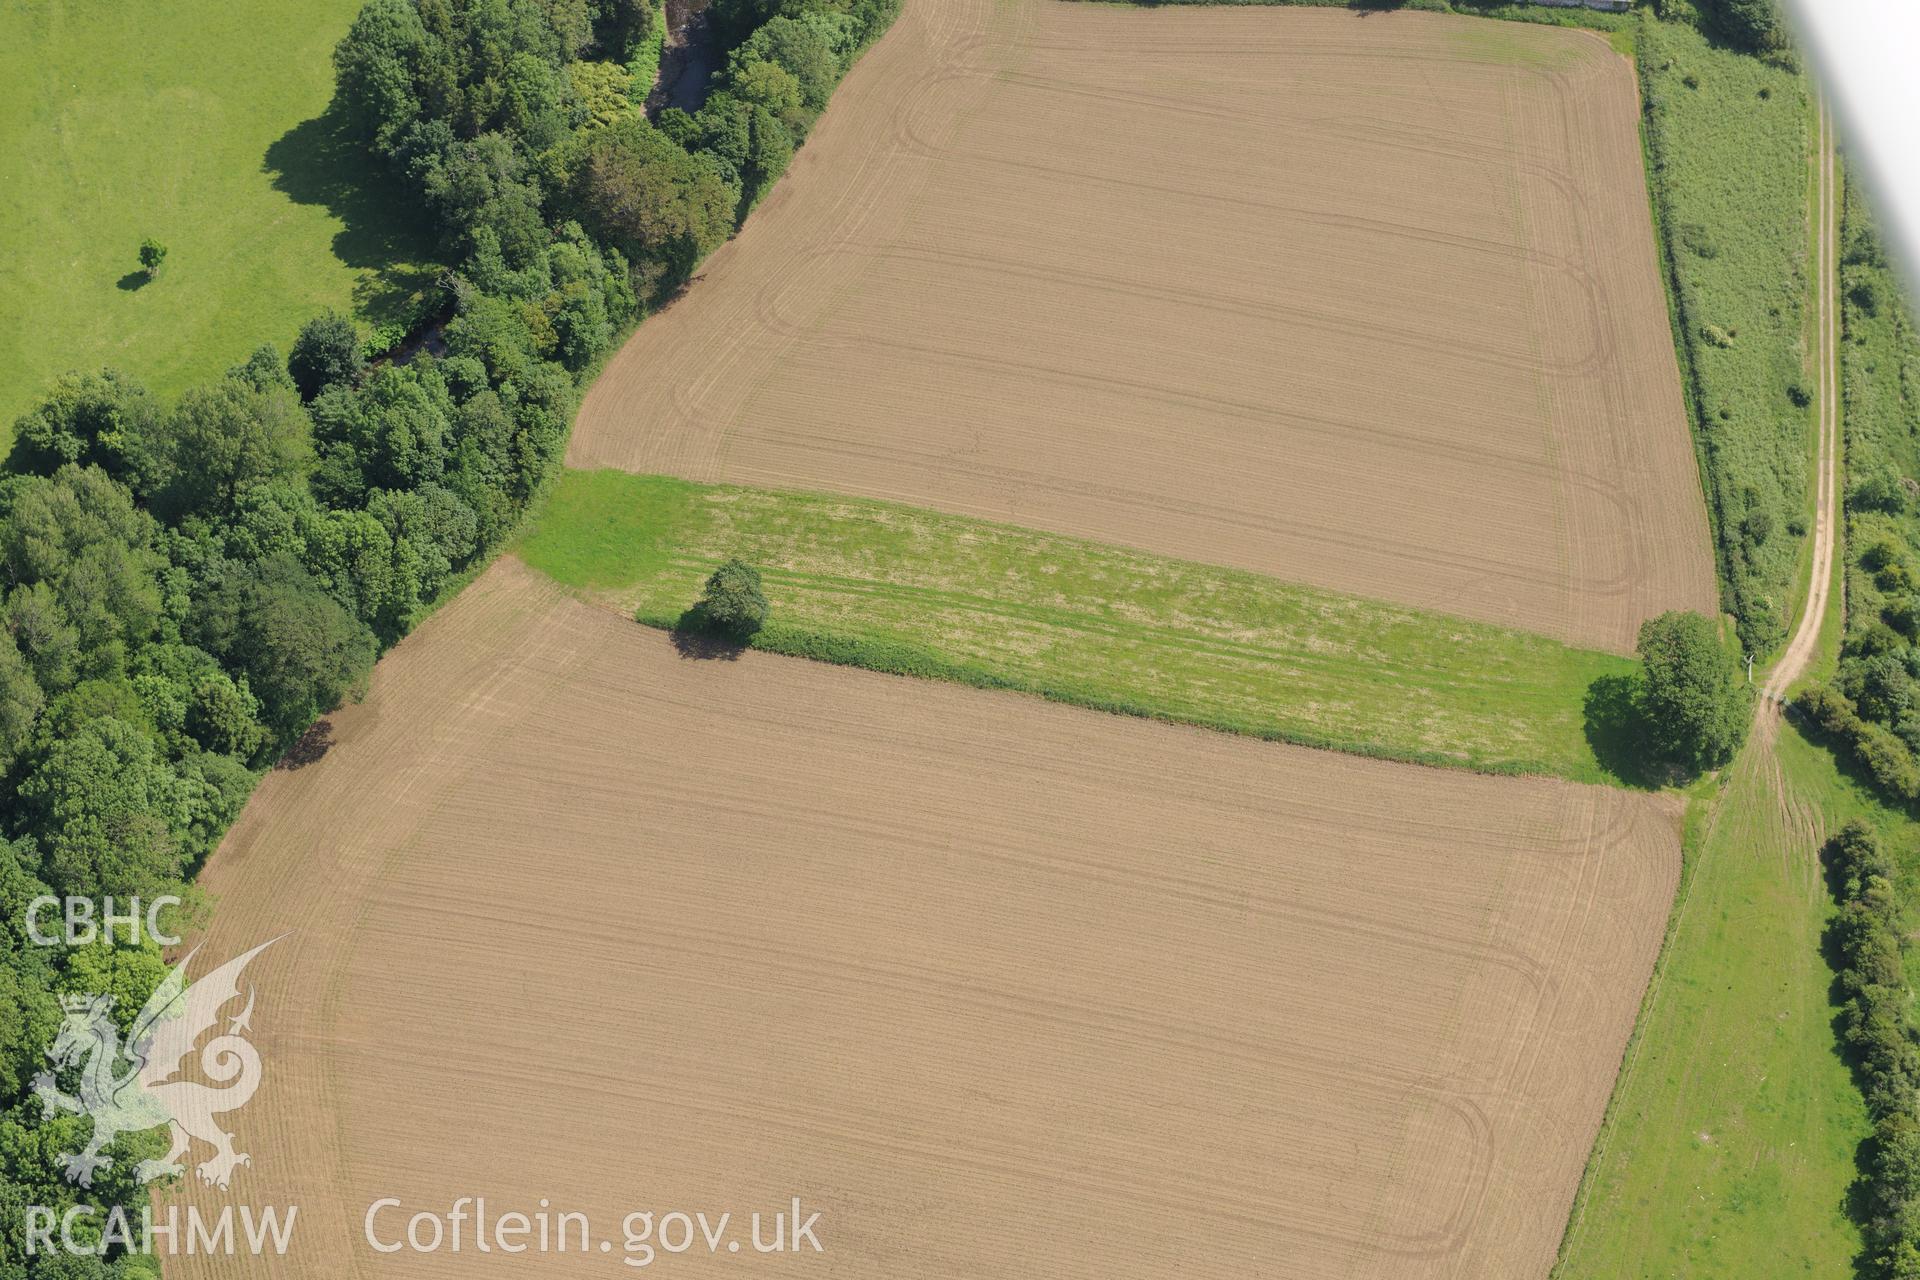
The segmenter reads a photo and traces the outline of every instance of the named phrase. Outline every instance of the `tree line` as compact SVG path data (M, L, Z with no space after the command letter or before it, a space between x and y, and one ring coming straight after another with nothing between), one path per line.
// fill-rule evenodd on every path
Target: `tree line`
M571 221L628 271L631 291L642 304L656 301L685 280L696 263L720 244L785 168L852 61L893 19L899 0L715 0L709 19L731 48L713 90L695 114L671 107L652 123L639 108L652 84L624 63L646 39L653 12L642 0L564 0L551 4L465 0L369 0L335 54L340 107L376 153L431 212L450 258L482 267L466 277L490 295L522 304L538 297L540 263L554 225ZM528 317L537 338L548 338L539 317Z
M1920 1280L1920 1038L1916 1035L1904 965L1907 937L1895 882L1896 870L1871 827L1857 818L1844 826L1827 845L1827 862L1841 908L1829 929L1840 969L1839 986L1845 999L1840 1028L1875 1129L1865 1161L1866 1273L1889 1280Z
M1802 705L1815 721L1847 747L1889 796L1911 806L1920 802L1920 571L1920 517L1913 494L1920 491L1912 479L1915 427L1920 421L1920 395L1916 395L1913 326L1907 302L1891 289L1883 307L1877 284L1890 279L1887 255L1856 181L1850 176L1844 191L1841 225L1843 418L1849 484L1845 493L1846 626L1840 663L1830 686L1807 690Z
M146 1259L25 1255L24 1206L140 1204L132 1166L165 1145L161 1132L121 1139L90 1191L67 1185L56 1159L86 1140L84 1116L46 1116L28 1089L58 1024L61 992L116 993L116 1016L130 1018L163 970L152 944L39 948L23 935L27 902L43 892L98 898L180 892L237 814L259 776L325 713L363 687L375 658L506 537L560 460L580 379L626 328L686 279L779 175L853 59L892 19L898 0L718 0L714 14L731 48L716 89L697 113L667 112L656 127L639 108L650 86L627 65L658 20L646 0L369 0L336 52L336 107L436 225L444 254L444 353L369 365L354 323L332 313L309 321L285 356L269 347L169 405L112 369L65 374L19 422L0 476L0 1176L0 1280L150 1275Z

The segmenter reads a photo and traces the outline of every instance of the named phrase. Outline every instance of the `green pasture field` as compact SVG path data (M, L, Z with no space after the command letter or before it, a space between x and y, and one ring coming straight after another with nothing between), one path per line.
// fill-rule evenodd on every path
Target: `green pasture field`
M11 436L12 424L57 374L71 368L114 364L168 396L240 362L262 342L287 347L303 320L327 307L349 310L371 323L400 318L435 273L416 214L386 194L392 189L326 113L332 89L331 51L359 8L359 0L315 0L303 4L158 0L131 6L96 0L0 0L0 291L0 447ZM148 283L138 270L137 250L144 237L158 238L170 252L157 278Z
M1871 1128L1837 1036L1832 972L1822 938L1835 907L1819 858L1820 845L1850 817L1866 817L1878 828L1903 872L1903 897L1910 902L1920 867L1920 823L1885 806L1825 748L1783 725L1773 752L1757 741L1730 767L1717 800L1696 800L1683 878L1669 937L1568 1230L1554 1280L1617 1280L1621 1277L1686 1276L1698 1279L1851 1275L1862 1240L1848 1205L1860 1148Z

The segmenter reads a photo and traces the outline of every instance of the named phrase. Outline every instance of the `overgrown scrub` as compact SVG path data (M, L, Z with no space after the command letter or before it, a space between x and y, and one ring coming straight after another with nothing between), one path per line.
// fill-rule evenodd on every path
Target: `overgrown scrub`
M1770 52L1784 50L1789 42L1776 0L1698 0L1697 9L1713 31L1735 46L1750 52Z
M1540 636L1076 539L877 501L715 486L610 471L566 472L516 551L533 567L653 626L676 627L714 567L735 556L759 568L772 609L755 647L870 669L1025 692L1088 707L1364 754L1499 772L1546 772L1588 781L1616 780L1589 740L1588 691L1597 681L1627 682L1634 670L1630 659L1567 647Z
M633 320L731 230L749 188L724 155L690 152L642 120L621 59L644 47L658 11L645 0L371 0L338 50L339 109L435 217L452 269L442 282L445 354L367 365L360 335L340 316L315 317L285 361L270 347L168 405L113 370L67 374L19 422L0 482L0 1146L0 1196L9 1206L140 1203L133 1165L165 1145L160 1132L120 1140L90 1190L68 1184L57 1158L84 1145L85 1117L44 1114L28 1086L60 1017L60 994L113 992L123 1028L164 970L152 945L49 951L21 937L27 901L43 892L97 898L182 892L269 765L366 679L374 659L509 534L560 458L579 380ZM849 11L807 0L785 13L747 11L730 75L773 86L785 129L804 130L860 46L892 15L883 4ZM147 1274L144 1258L28 1258L21 1213L9 1210L0 1238L0 1275L73 1279Z
M1789 66L1718 45L1688 20L1662 21L1644 14L1637 37L1649 179L1668 282L1674 333L1716 536L1725 608L1735 617L1747 650L1764 655L1784 640L1809 532L1811 403L1804 337L1808 272L1807 185L1813 120L1805 81Z
M1841 265L1842 319L1841 370L1848 483L1845 495L1847 628L1837 683L1864 719L1914 753L1920 746L1920 596L1920 452L1920 342L1897 274L1891 269L1860 188L1849 173L1843 197Z
M629 78L626 88L629 97L634 101L643 103L657 81L660 73L667 34L667 15L664 0L651 4L652 14L646 33L636 47L626 67Z
M1867 1271L1871 1275L1897 1280L1920 1278L1920 1032L1916 1029L1905 968L1908 934L1896 885L1897 869L1871 826L1856 818L1845 824L1826 846L1827 861L1840 909L1828 932L1839 964L1839 983L1845 1002L1840 1027L1875 1129L1865 1172Z

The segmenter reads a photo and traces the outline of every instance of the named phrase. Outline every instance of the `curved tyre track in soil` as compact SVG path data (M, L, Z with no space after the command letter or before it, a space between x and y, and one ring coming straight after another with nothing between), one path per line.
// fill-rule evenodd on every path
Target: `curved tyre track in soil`
M334 744L316 764L270 775L203 875L217 905L209 955L295 930L253 966L265 1084L234 1126L252 1157L234 1197L302 1206L297 1249L285 1260L173 1259L171 1277L462 1275L528 1266L496 1255L378 1256L360 1242L361 1213L378 1196L441 1212L459 1195L486 1195L495 1213L548 1200L614 1225L629 1208L769 1209L797 1193L823 1212L826 1254L788 1268L877 1280L988 1276L1538 1277L1549 1264L1654 954L1678 870L1676 812L1666 800L1603 789L1385 765L751 653L732 663L677 658L667 637L568 598L514 560L503 560L381 662L366 702L334 715ZM775 1258L665 1259L689 1274L770 1274ZM577 1253L540 1258L539 1274L607 1274L616 1261ZM189 1187L178 1193L215 1209L229 1198Z
M1629 66L1591 34L1443 15L1229 7L1150 10L1018 0L910 0L895 28L854 68L783 182L680 300L639 329L585 398L568 462L745 484L857 493L1009 521L1540 631L1577 644L1627 651L1643 618L1668 608L1715 609L1708 532L1655 260L1637 134L1637 92Z

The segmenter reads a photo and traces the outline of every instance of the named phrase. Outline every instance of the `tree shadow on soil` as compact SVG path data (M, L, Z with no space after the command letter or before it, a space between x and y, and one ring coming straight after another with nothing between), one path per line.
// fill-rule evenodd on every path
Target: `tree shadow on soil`
M323 718L314 723L283 755L274 765L275 770L294 771L315 763L322 759L332 747L332 726L330 720Z
M748 646L747 642L735 634L715 627L706 617L702 606L696 605L682 613L670 630L670 637L678 655L685 659L735 661Z
M355 287L355 306L374 319L399 318L421 289L438 275L433 265L434 248L428 215L390 177L361 143L336 104L321 114L297 125L267 147L262 166L274 188L299 204L320 206L343 224L331 243L334 256L350 268L379 273Z

